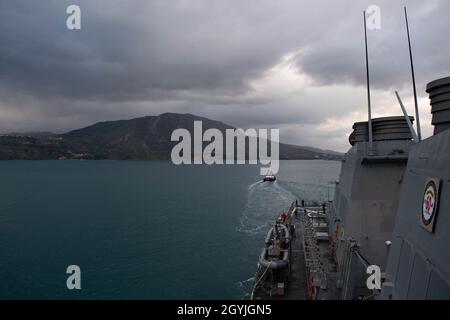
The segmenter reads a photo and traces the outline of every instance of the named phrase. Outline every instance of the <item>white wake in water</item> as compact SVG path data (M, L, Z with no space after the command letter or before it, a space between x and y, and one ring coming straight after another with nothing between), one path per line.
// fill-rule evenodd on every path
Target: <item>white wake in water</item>
M242 296L241 297L242 300L250 299L253 286L253 285L255 281L255 277L251 277L247 279L242 281L238 281L236 284L236 285L241 292Z
M248 186L248 190L251 190L252 189L259 184L265 183L262 181L258 181L254 183L253 183Z
M247 201L246 206L240 218L237 231L253 235L264 235L273 223L277 215L288 208L292 202L296 200L317 201L325 201L334 194L334 189L328 186L312 184L308 184L291 181L286 181L266 182L258 181L248 185Z
M288 208L291 202L296 199L295 195L281 186L278 182L264 182L258 181L248 186L247 202L246 206L241 216L237 230L252 235L261 235L265 234L274 221L277 215Z

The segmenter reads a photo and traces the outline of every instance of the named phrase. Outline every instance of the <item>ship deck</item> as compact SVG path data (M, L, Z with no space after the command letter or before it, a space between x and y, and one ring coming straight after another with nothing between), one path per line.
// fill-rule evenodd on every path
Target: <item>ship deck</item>
M291 243L291 267L289 279L286 294L280 298L282 299L287 300L306 300L307 296L307 286L306 269L302 237L302 229L299 218L292 215L291 219L291 223L295 226L295 236Z
M290 267L287 285L286 286L285 295L273 295L263 290L254 290L253 295L253 299L258 300L307 300L307 286L306 269L303 242L302 227L300 218L295 216L292 210L296 207L291 207L289 214L289 223L295 226L295 236L291 239L290 248Z
M288 213L288 223L295 227L295 236L291 238L290 249L290 263L288 277L284 294L282 295L277 295L260 288L254 288L252 298L256 300L304 300L308 299L308 281L306 257L304 248L305 240L305 236L308 226L305 226L305 216L307 212L320 212L322 208L316 207L298 208L296 216L293 211L296 207L292 205ZM321 279L321 282L314 295L314 299L323 300L332 300L339 299L340 291L336 286L337 280L336 264L333 255L329 241L318 241L314 240L314 249L317 253L315 263L320 265L325 277ZM256 278L258 280L258 270Z

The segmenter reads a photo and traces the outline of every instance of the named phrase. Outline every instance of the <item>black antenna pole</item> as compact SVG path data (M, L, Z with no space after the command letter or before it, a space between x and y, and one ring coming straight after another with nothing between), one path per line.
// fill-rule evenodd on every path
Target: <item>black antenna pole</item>
M421 130L419 114L417 95L415 79L415 75L414 68L412 52L410 38L408 19L406 6L404 9L405 19L407 32L409 51L411 68L413 87L415 110L416 121L418 140L420 141L422 140L421 135Z
M373 149L372 128L371 107L370 86L369 68L368 53L367 37L366 20L366 12L364 11L363 10L364 22L365 45L366 65L366 72L367 86L368 108L368 124L369 146L369 154L372 154Z

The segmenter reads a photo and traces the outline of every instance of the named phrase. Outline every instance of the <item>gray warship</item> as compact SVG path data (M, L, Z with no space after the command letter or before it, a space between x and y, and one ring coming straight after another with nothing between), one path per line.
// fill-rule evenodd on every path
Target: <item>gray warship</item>
M293 203L285 213L285 223L290 229L289 258L284 269L278 269L283 275L282 279L273 276L273 271L259 263L251 299L373 300L436 299L450 299L450 173L450 76L429 82L425 90L429 94L434 132L428 139L421 140L420 125L416 123L417 133L413 126L414 120L419 121L416 96L416 118L408 115L398 94L396 93L404 115L371 119L369 75L367 49L367 37L365 33L368 98L368 121L354 123L349 139L351 147L342 160L339 180L336 184L333 200L321 204L298 202ZM412 55L410 54L414 91L416 95Z
M372 119L372 140L368 134L369 121L355 123L349 139L351 147L342 161L340 176L336 186L333 200L321 205L293 203L286 213L285 225L291 229L288 264L277 272L283 273L282 281L273 276L275 268L267 270L262 264L258 267L255 286L252 293L252 299L388 299L450 299L450 187L450 76L430 82L426 89L430 96L434 135L422 141L415 141L413 132L404 116L397 116ZM413 122L414 118L408 117L409 123Z

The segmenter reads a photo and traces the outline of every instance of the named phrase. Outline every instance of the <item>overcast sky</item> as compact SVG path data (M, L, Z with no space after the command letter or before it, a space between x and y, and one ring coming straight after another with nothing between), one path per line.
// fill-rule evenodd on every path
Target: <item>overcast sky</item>
M90 0L82 1L42 0L38 1L0 0L0 132L45 130L63 132L100 121L124 119L167 112L192 113L244 128L255 127L280 128L281 141L301 145L309 145L346 152L349 146L347 139L353 122L366 120L366 100L363 20L362 11L370 5L381 7L381 29L368 31L374 116L401 114L393 90L399 91L411 115L413 111L411 79L403 8L406 4L408 9L423 131L427 135L431 134L429 101L425 90L426 82L450 75L450 0L413 1L281 0L179 0L144 1ZM66 9L71 3L81 6L82 30L67 30L66 25Z

